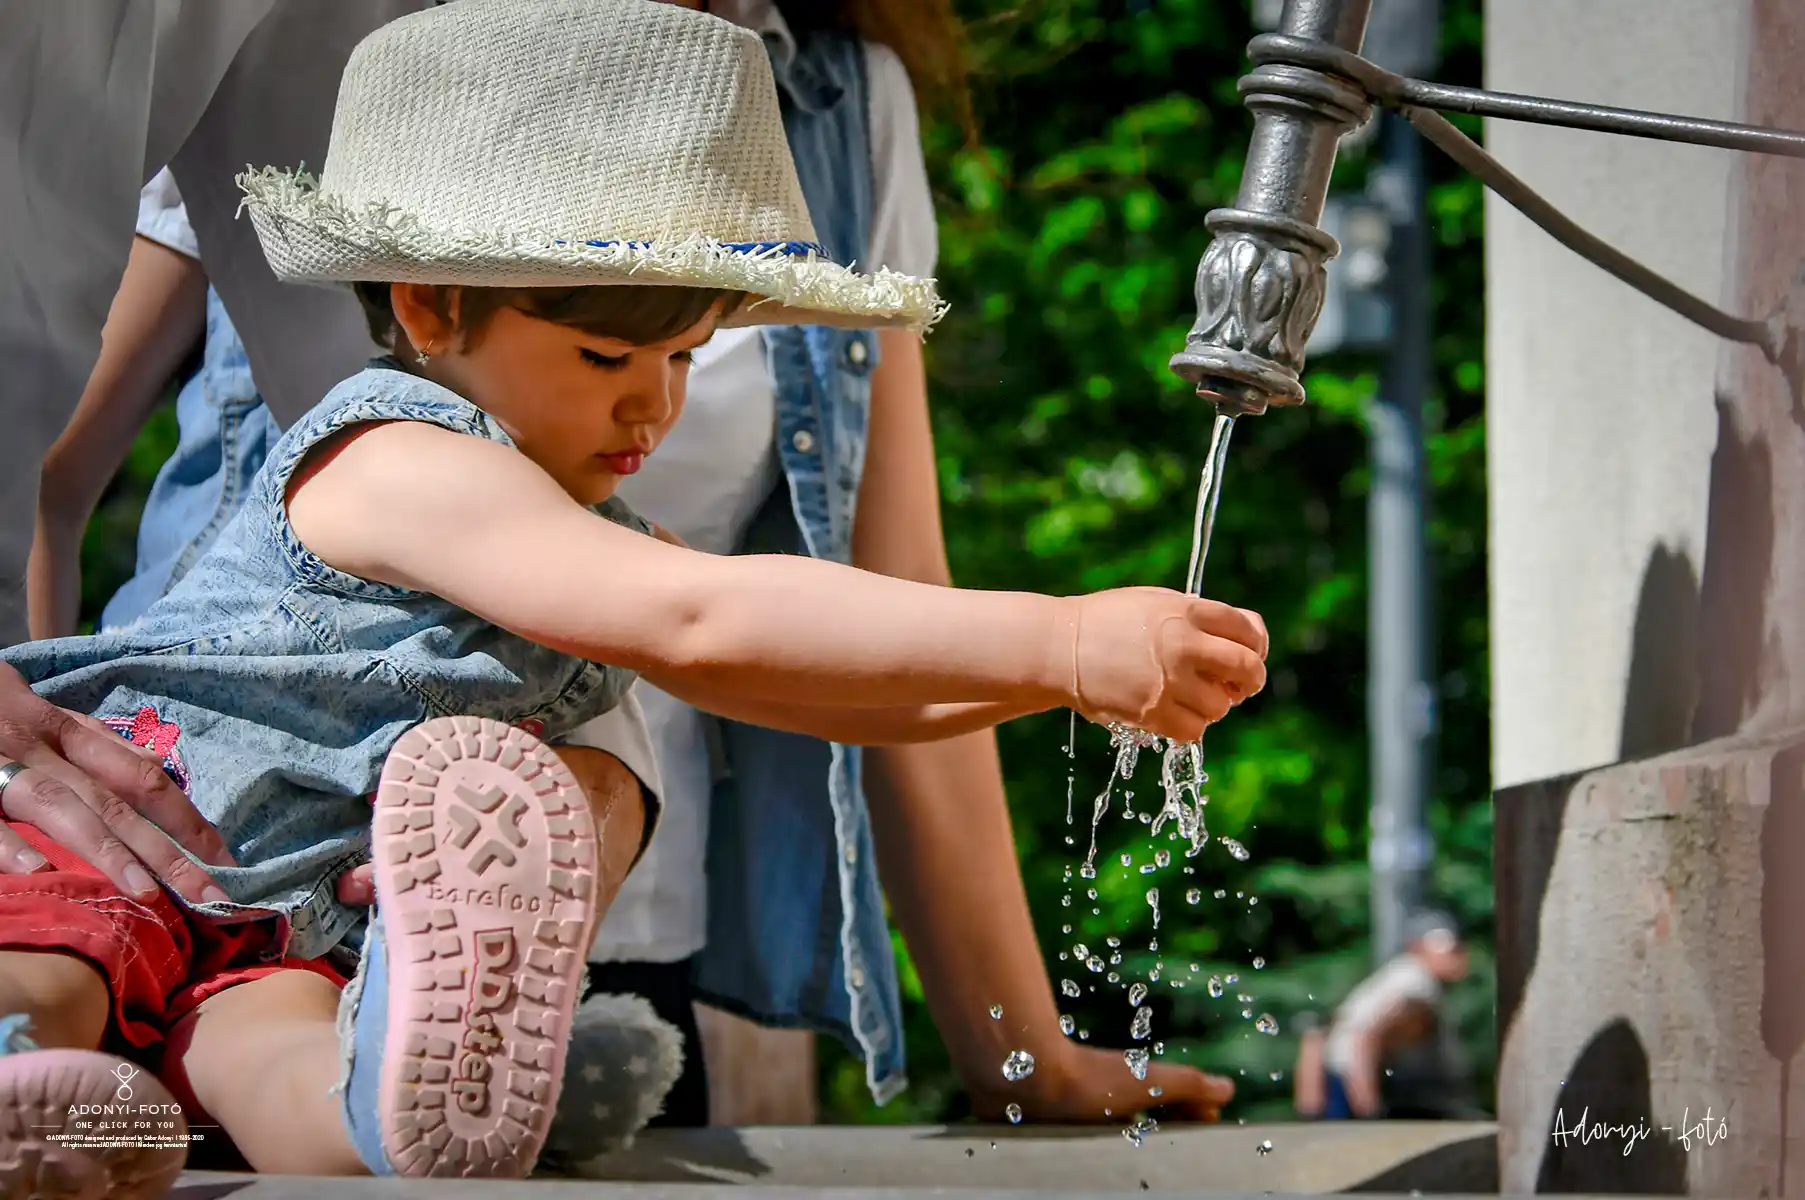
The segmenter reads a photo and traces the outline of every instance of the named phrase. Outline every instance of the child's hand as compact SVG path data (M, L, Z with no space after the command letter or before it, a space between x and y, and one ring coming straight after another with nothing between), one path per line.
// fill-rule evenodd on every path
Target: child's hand
M1268 635L1261 618L1250 611L1160 588L1137 586L1073 598L1071 664L1074 707L1089 720L1104 724L1117 722L1184 742L1198 741L1206 727L1264 686Z

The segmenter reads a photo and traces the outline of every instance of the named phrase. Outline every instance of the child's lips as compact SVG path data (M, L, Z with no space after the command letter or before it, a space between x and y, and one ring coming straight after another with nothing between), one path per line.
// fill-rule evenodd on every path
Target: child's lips
M624 476L635 474L641 468L645 455L640 450L620 453L598 455L599 459L611 473Z

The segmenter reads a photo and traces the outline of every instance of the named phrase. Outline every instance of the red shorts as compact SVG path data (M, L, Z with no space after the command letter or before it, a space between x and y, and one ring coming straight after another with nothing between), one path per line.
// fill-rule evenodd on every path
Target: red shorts
M276 918L226 925L200 918L162 893L145 902L126 897L112 880L26 823L6 823L49 860L51 867L29 875L0 875L0 949L61 951L83 957L99 969L109 983L117 1033L129 1046L143 1050L158 1046L172 1027L210 997L230 987L290 969L317 972L342 988L347 980L322 960L270 959L280 930Z

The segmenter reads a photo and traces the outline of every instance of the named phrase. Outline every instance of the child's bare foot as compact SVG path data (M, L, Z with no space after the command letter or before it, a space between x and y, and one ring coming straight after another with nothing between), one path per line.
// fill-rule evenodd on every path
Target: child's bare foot
M376 800L373 849L378 909L371 923L352 1016L353 1064L346 1100L352 1138L366 1164L378 1174L524 1178L537 1159L559 1096L569 1029L595 924L597 844L592 817L578 782L553 751L526 732L485 718L459 717L430 721L404 736L387 759Z
M0 1200L149 1200L166 1195L183 1169L187 1155L188 1128L175 1100L151 1074L116 1057L91 1051L58 1049L0 1055ZM111 1115L80 1115L87 1106L111 1110ZM101 1128L108 1120L119 1120L121 1128L111 1131ZM134 1128L147 1120L151 1131Z

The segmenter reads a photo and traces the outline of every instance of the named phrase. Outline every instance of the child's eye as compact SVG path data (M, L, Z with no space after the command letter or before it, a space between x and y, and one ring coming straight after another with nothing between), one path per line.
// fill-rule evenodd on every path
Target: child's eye
M607 356L587 348L580 348L580 353L585 362L592 366L606 370L614 370L624 367L628 361L627 356Z

